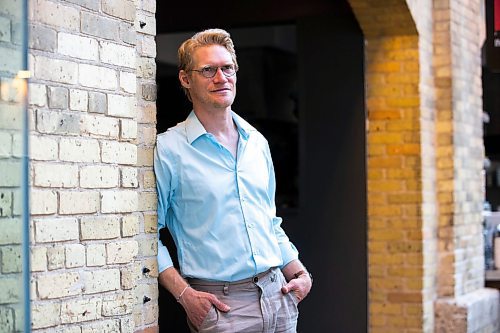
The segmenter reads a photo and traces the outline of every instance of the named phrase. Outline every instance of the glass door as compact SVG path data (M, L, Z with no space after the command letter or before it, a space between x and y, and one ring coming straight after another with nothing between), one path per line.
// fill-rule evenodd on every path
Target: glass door
M29 76L27 69L27 35L26 0L0 0L0 332L7 333L30 332L29 301L29 244L28 219L29 215L27 171L28 157L26 100L27 96L27 80Z

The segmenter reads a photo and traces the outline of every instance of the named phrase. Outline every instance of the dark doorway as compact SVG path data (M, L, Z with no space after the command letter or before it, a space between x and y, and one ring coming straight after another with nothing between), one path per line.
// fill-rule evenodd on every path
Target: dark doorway
M238 93L233 109L255 126L269 139L276 170L278 193L277 198L278 214L284 218L283 227L300 252L300 258L315 276L315 284L312 293L300 306L299 332L367 332L367 246L364 78L364 39L353 14L346 2L322 0L306 1L291 1L222 2L217 5L219 11L197 1L177 4L158 2L157 17L157 31L159 35L168 33L169 45L182 40L182 32L190 32L212 27L220 27L229 31L233 36L240 65L238 76ZM175 66L158 63L158 133L186 118L190 109L177 83ZM159 314L160 332L188 332L183 310L168 293L160 287ZM293 46L283 48L266 45L248 45L248 33L253 29L269 29L282 32L279 43ZM165 45L157 38L158 51ZM169 238L168 232L161 237Z

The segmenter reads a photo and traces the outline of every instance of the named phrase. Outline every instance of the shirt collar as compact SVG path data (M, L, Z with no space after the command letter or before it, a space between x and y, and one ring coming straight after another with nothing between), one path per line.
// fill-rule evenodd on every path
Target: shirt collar
M189 115L186 120L186 133L189 144L191 144L198 138L203 135L207 133L207 132L197 117L193 110ZM252 132L257 130L246 121L234 112L231 112L234 121L237 127L239 133L246 141Z

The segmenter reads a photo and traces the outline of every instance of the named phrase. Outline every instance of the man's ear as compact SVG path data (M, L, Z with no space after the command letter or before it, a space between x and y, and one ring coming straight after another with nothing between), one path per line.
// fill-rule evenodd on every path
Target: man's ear
M189 76L186 71L182 70L180 70L179 73L179 80L182 86L185 88L189 89L190 87L190 80Z

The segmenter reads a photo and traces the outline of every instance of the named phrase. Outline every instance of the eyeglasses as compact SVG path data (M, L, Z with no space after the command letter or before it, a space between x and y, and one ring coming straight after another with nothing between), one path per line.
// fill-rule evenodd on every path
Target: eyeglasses
M234 65L226 65L218 67L207 66L200 69L193 69L188 71L193 71L201 73L205 78L213 78L216 74L217 73L219 68L220 68L222 72L226 77L230 77L236 74L237 69L236 69Z

